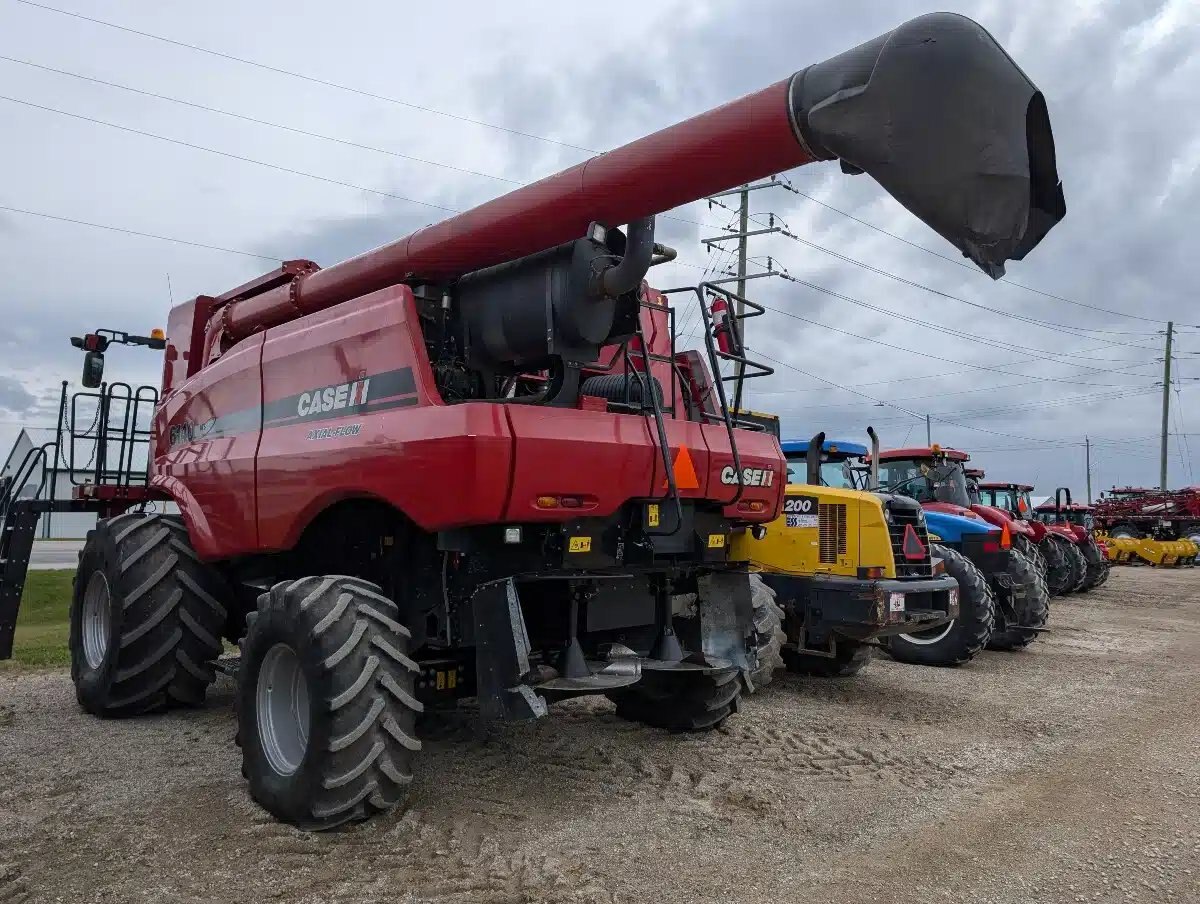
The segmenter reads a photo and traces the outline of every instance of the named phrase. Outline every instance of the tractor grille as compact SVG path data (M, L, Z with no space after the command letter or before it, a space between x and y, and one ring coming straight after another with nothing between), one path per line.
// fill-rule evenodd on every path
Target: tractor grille
M847 550L847 537L846 506L842 504L819 504L819 561L824 564L836 564L840 556L845 555Z
M929 553L929 539L926 527L919 519L919 510L903 508L896 506L890 508L892 519L888 527L896 569L897 577L932 577L932 563ZM926 552L921 562L906 560L903 549L903 541L907 525L912 526L921 542L925 546Z

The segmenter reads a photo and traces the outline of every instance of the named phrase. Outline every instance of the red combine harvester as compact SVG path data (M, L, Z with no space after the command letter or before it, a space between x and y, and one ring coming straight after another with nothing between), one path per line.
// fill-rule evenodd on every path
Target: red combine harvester
M251 795L274 815L320 829L391 807L403 797L419 742L415 722L424 707L475 695L483 718L538 718L555 699L605 693L624 717L671 729L712 729L735 710L744 685L767 679L777 661L774 614L754 605L746 563L729 560L729 537L778 517L786 482L785 461L775 437L736 420L741 378L713 378L722 359L746 365L739 326L713 328L714 299L732 311L740 299L713 283L659 293L642 281L650 266L673 255L654 241L654 215L707 195L810 162L838 159L847 173L866 173L995 278L1007 259L1023 257L1066 212L1042 95L985 30L962 16L935 13L742 98L333 267L298 260L222 294L196 298L171 310L146 500L172 500L180 517L133 511L99 523L82 554L72 608L73 675L81 705L97 715L121 716L204 699L224 638L238 642L238 736ZM699 300L708 355L675 351L674 293ZM14 606L0 612L8 654Z
M1101 496L1094 506L1094 516L1096 527L1114 537L1149 538L1160 540L1173 540L1188 539L1200 546L1200 487L1193 486L1174 491L1130 487L1114 488Z
M1107 561L1090 533L1082 535L1076 533L1070 525L1037 517L1031 499L1032 485L996 482L982 482L977 485L981 502L1011 519L1017 520L1029 530L1035 548L1041 556L1048 586L1052 595L1062 595L1074 592L1085 592L1107 580Z

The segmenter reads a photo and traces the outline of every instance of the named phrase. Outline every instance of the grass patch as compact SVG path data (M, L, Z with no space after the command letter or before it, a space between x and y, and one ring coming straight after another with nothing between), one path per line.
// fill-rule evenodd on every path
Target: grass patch
M58 570L31 570L28 574L16 627L13 656L10 661L0 661L0 669L59 667L70 663L68 644L69 613L74 569Z

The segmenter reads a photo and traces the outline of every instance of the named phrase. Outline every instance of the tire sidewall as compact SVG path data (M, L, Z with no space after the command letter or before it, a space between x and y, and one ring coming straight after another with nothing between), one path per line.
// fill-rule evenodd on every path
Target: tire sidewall
M307 621L299 613L269 606L259 611L243 642L241 672L238 683L238 732L245 762L243 769L249 782L252 796L267 810L296 825L303 825L312 821L308 806L321 789L320 759L313 754L328 747L331 737L331 722L324 707L315 704L332 698L331 676L323 666L318 646L310 641ZM304 757L297 771L289 775L280 775L272 766L263 748L257 717L257 688L262 665L267 653L280 642L289 645L296 655L307 682L309 702L309 735Z
M112 528L108 522L101 521L89 537L81 554L74 583L69 621L69 649L71 657L71 673L78 702L91 713L104 714L109 701L109 692L117 673L124 616L124 595L120 580L119 557ZM99 667L94 668L88 663L83 642L83 605L88 583L97 571L103 572L108 583L109 595L109 634L104 656Z

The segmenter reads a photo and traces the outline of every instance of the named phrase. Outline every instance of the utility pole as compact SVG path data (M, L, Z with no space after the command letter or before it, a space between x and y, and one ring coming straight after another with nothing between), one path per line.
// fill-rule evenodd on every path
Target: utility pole
M1090 506L1092 502L1091 476L1092 474L1090 460L1090 438L1085 434L1086 479L1087 491L1087 501Z
M739 319L735 322L739 325L739 343L744 345L744 338L741 334L740 327L744 322L740 319L744 314L744 304L742 300L746 294L747 257L748 253L749 203L749 186L743 186L740 194L738 256L737 275L737 293L739 297L736 307L736 312ZM738 386L744 374L744 363L739 361L736 365L736 374L738 378Z
M930 416L927 412L925 420L926 420L927 436L927 446L932 446L931 433L931 421Z
M1169 321L1167 326L1164 365L1160 465L1160 489L1165 493L1168 487L1167 483L1168 471L1168 447L1169 415L1171 376L1171 366L1173 327L1173 322Z

